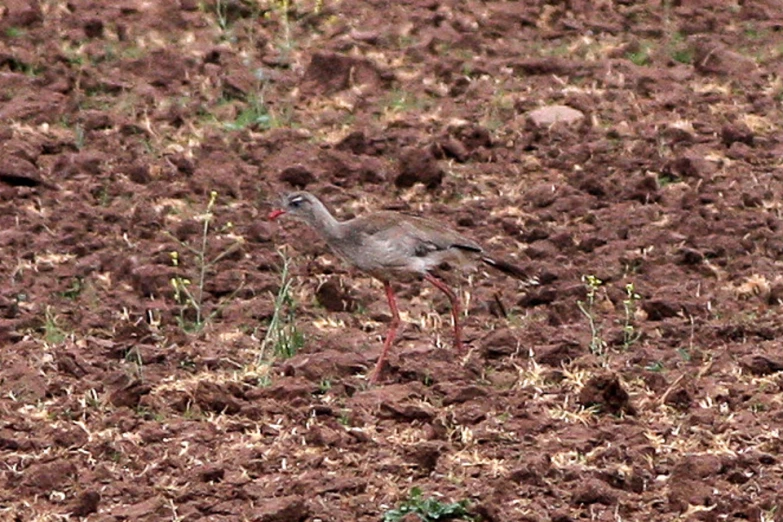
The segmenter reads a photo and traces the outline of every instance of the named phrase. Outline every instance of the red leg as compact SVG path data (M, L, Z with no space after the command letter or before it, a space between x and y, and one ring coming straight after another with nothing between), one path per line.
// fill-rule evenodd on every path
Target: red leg
M461 308L459 298L445 283L428 272L424 278L431 283L437 288L447 295L451 304L451 312L454 323L454 346L459 352L463 351L461 335L461 329L459 319Z
M389 282L384 282L384 287L392 315L389 331L385 340L383 350L378 360L370 380L370 384L376 384L388 353L395 339L398 328L401 322L393 288Z

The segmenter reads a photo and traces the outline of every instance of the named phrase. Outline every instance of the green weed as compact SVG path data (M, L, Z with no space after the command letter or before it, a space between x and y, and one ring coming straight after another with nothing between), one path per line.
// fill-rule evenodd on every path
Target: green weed
M598 355L604 355L606 348L606 343L601 336L601 329L596 320L595 311L595 300L597 291L603 283L602 281L593 275L582 276L582 280L585 284L587 289L587 301L577 301L577 305L579 309L586 318L591 332L590 349L591 353Z
M62 297L72 301L77 299L81 294L84 288L84 280L81 276L77 276L72 279L71 283L68 288L61 293Z
M623 300L624 315L623 330L623 347L626 351L631 345L638 341L642 334L634 329L634 318L638 301L641 297L636 293L633 283L627 283L625 287L626 293L626 299Z
M60 344L66 339L68 334L59 326L57 317L50 306L47 306L45 310L45 318L43 327L44 329L44 340L47 344L54 345Z
M399 508L387 511L384 515L383 522L397 522L405 519L408 514L414 514L418 516L420 520L427 522L445 520L463 520L472 521L477 519L467 512L468 500L463 500L453 503L444 503L437 499L432 497L426 499L422 498L422 493L419 487L413 487L410 492L409 498L401 504Z
M250 127L265 130L271 128L273 123L273 118L264 101L263 92L263 88L258 95L251 95L248 100L245 109L241 111L235 120L224 124L225 128L229 130L241 130Z
M170 282L174 290L174 299L180 306L178 321L180 327L187 332L200 332L242 288L241 284L227 297L222 299L210 313L205 313L204 304L204 290L209 270L218 262L236 250L242 243L241 238L212 259L208 259L208 240L211 231L210 227L214 216L213 211L218 196L217 192L212 191L205 212L202 216L203 224L199 247L194 247L180 240L170 233L166 232L168 236L174 239L191 254L195 257L195 267L197 272L195 276L195 286L192 279L178 275L172 278ZM174 251L169 254L174 267L180 267L180 259L178 251ZM190 310L196 316L190 320ZM229 222L227 229L231 226Z
M649 65L651 61L650 54L650 47L646 44L640 44L638 50L634 51L630 51L626 52L626 58L636 65L639 66L644 66Z
M290 358L299 352L305 341L303 333L297 329L295 322L296 303L292 295L292 287L293 281L290 276L290 259L282 250L278 252L282 260L280 288L274 302L274 311L260 348L257 360L259 364L266 359L269 347L275 357Z
M12 26L5 29L5 35L9 38L18 38L23 37L27 32L23 29L18 27Z

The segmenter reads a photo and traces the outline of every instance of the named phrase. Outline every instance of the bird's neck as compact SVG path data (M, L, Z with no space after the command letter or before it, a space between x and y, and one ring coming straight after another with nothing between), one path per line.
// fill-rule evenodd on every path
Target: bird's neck
M339 222L324 206L318 210L317 220L316 218L310 225L321 235L327 240L339 239L343 237L343 223Z

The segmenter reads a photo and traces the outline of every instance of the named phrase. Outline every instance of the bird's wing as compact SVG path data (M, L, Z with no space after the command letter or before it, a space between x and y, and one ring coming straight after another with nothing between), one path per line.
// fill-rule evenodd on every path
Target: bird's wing
M388 244L405 254L420 257L424 257L434 252L456 249L474 252L482 252L481 246L456 232L436 222L393 212L380 212L356 219L361 225L357 227L365 237L371 240Z
M467 238L455 231L441 225L437 222L414 217L406 217L402 225L413 237L417 237L422 244L422 250L430 249L436 251L455 249L472 252L480 252L483 250L481 246L472 240Z

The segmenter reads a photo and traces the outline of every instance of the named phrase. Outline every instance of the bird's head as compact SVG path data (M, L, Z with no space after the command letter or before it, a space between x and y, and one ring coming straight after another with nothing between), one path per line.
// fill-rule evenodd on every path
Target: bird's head
M303 221L310 224L314 223L316 219L315 213L319 205L317 198L308 192L298 191L282 196L281 206L273 211L267 216L271 220L275 220L284 215L288 215L293 218Z

